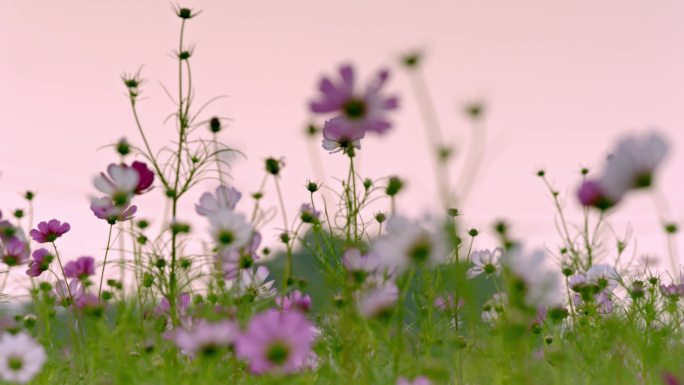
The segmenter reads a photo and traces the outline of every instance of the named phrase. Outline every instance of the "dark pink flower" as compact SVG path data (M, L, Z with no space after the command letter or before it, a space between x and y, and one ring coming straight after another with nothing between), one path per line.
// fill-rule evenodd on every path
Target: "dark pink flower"
M1 246L0 251L2 261L9 266L14 266L23 264L27 262L30 254L30 251L28 243L15 236L11 238L6 242L4 246L4 252Z
M281 312L272 309L255 315L250 321L247 330L237 338L235 349L237 357L248 362L251 372L256 374L269 373L294 373L303 369L311 352L311 347L315 336L313 325L301 312Z
M50 264L55 257L46 249L42 248L35 250L32 254L32 259L29 263L28 269L26 272L27 276L34 277L40 276L43 272L48 270Z
M91 201L90 209L98 218L106 220L110 224L114 224L132 219L137 211L137 207L134 205L130 205L126 203L122 205L114 205L113 201L108 197L104 197L100 198L96 198Z
M89 256L82 256L75 261L71 261L67 263L64 267L64 273L67 278L76 278L82 280L86 279L95 273L95 269L94 258Z
M390 128L391 124L386 115L387 111L398 108L398 97L382 95L381 90L389 76L389 71L385 69L380 70L377 75L367 86L365 90L357 90L355 84L355 74L351 65L342 65L339 70L340 78L337 83L327 77L323 77L319 82L320 98L310 103L311 112L326 114L330 113L341 117L341 124L352 127L365 133L370 131L382 134Z
M47 222L43 221L38 224L36 229L31 230L30 234L33 239L34 240L39 243L46 243L53 242L64 234L70 230L70 226L67 222L63 223L55 219L53 219Z
M137 161L134 161L130 167L135 170L138 174L139 178L135 191L136 194L142 194L148 191L151 187L154 181L155 175L153 171L149 169L145 163Z
M589 206L598 208L604 210L614 206L619 201L620 197L609 197L602 186L600 181L596 180L586 180L580 187L577 194L580 202L583 206Z
M312 305L312 301L310 296L302 293L298 290L295 290L287 295L276 298L276 302L278 306L280 306L283 311L300 311L304 313L308 313Z

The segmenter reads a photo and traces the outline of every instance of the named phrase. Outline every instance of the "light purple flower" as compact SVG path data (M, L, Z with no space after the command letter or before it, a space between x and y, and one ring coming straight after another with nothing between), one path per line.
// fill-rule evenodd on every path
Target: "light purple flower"
M499 261L503 254L503 249L499 247L492 250L482 250L473 252L471 258L474 265L467 272L467 278L473 278L483 273L487 276L498 274L500 271Z
M91 201L90 209L98 218L106 220L110 224L114 224L132 219L137 211L137 208L134 204L129 206L128 202L121 205L114 205L113 201L108 197L104 197L100 198L96 198Z
M301 205L300 210L300 217L303 223L317 223L320 215L320 211L314 209L314 207L310 204L306 203Z
M268 267L263 266L259 266L256 270L248 269L241 271L237 286L238 293L242 295L248 295L257 298L267 298L274 297L277 289L273 288L274 280L267 281L269 273Z
M10 267L23 264L27 262L30 254L29 244L18 237L14 236L7 241L4 246L4 250L0 245L0 249L1 257L2 261Z
M302 314L298 312L281 312L271 309L256 315L250 320L247 330L238 337L235 347L237 357L248 362L250 370L254 374L273 373L294 373L303 369L311 352L311 347L314 339L313 326L309 320Z
M224 185L218 186L215 191L215 195L209 192L205 192L200 198L199 204L195 205L196 212L200 215L205 216L210 216L215 214L221 210L233 210L241 198L242 194L234 188Z
M340 79L336 82L327 77L323 77L319 83L320 97L310 103L310 108L313 113L330 114L343 118L340 123L358 130L365 132L371 131L381 134L391 128L391 124L387 116L387 112L398 107L398 97L382 95L381 90L389 75L389 71L384 69L379 71L377 75L367 86L363 91L357 90L355 86L355 74L351 65L342 65L339 70Z
M218 322L209 322L204 320L200 320L192 325L190 329L180 328L176 329L171 335L171 338L185 355L193 356L198 353L210 354L221 348L231 346L235 341L239 332L239 328L233 321L225 320Z
M95 273L95 267L94 258L89 256L83 256L74 261L69 261L64 267L64 273L67 278L74 278L82 280L86 279Z
M365 131L357 126L345 124L343 118L339 117L335 117L325 122L322 132L323 132L322 147L331 153L350 150L352 148L361 149L361 140L365 135Z
M419 377L415 377L413 381L411 381L404 377L400 377L398 380L396 385L430 385L432 384L429 379L423 376L417 376Z
M350 248L345 250L342 260L344 266L357 283L363 283L366 279L368 275L371 275L376 273L379 267L379 262L376 256L372 252L362 255L359 249L355 248Z
M399 216L394 216L388 220L387 233L375 240L372 249L382 267L389 269L405 270L414 265L425 265L432 266L447 262L450 256L446 248L446 244L442 231L430 231L421 224Z
M664 284L659 286L662 294L667 297L674 300L678 299L684 295L684 284L670 284L666 286Z
M232 279L236 278L239 272L244 269L248 269L252 267L255 261L259 259L257 251L262 239L260 232L254 232L250 241L249 244L240 248L222 248L215 257L217 266L223 273L224 279Z
M84 311L87 313L96 313L100 312L105 308L106 304L105 302L99 299L96 295L89 293L84 293L75 298L75 305L77 309Z
M621 197L621 196L608 197L606 190L602 185L602 181L590 179L583 182L577 193L580 203L584 206L588 206L595 207L602 210L605 210L617 204Z
M32 258L29 262L28 270L26 272L27 275L31 277L36 277L40 276L43 272L48 270L51 262L53 261L54 257L47 249L42 248L35 250L32 254Z
M43 221L38 224L36 229L31 230L30 235L36 242L41 243L48 243L53 242L64 234L70 230L70 226L67 222L62 223L55 219L53 219L47 222Z
M312 300L310 296L302 293L298 290L295 290L287 295L276 298L276 304L281 307L283 311L300 311L304 313L308 313L312 305Z
M387 315L394 311L394 308L399 297L399 291L397 287L391 280L382 285L362 294L358 301L358 309L363 316L367 318L379 318Z
M114 164L110 164L107 169L107 175L102 173L94 179L94 187L111 198L115 205L125 205L136 192L140 181L140 176L137 170L129 167L124 164L120 165Z
M73 299L74 303L76 301L85 294L85 289L78 279L72 279L68 284L63 280L58 280L55 286L54 291L55 296L59 303L63 306L67 306L71 304Z
M463 307L464 303L463 297L457 301L453 294L447 294L449 295L441 296L437 297L434 301L434 305L439 311L457 312Z

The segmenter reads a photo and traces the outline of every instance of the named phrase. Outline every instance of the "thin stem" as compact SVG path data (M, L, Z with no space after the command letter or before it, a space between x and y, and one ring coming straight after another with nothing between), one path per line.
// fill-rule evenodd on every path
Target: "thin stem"
M101 297L102 288L104 280L104 274L106 266L108 254L111 246L111 238L113 226L113 224L110 224L108 235L107 243L105 251L104 259L102 267L101 274L100 282L98 292L98 299L102 298Z

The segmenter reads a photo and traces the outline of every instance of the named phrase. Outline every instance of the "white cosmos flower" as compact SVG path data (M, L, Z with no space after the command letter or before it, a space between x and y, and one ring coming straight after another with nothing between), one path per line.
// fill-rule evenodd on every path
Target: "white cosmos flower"
M387 233L376 240L373 245L373 252L377 257L380 265L389 269L405 270L413 264L436 265L448 261L448 255L442 233L438 231L429 231L420 224L398 216L394 216L388 220Z
M134 169L124 165L110 164L107 169L107 176L103 173L95 177L93 182L96 189L110 197L116 205L124 205L134 195L140 178L138 172Z
M23 384L28 382L36 376L42 368L46 360L47 356L44 347L38 343L30 336L23 332L15 335L4 333L0 339L0 376L4 381Z
M513 274L524 282L526 291L526 299L529 304L536 306L543 305L550 308L558 306L562 304L561 277L559 272L547 265L548 258L543 249L537 249L531 252L524 252L521 247L516 247L502 257L502 262L509 267Z
M663 137L656 133L642 136L631 136L623 138L618 144L616 149L607 162L600 183L602 188L607 195L615 201L619 200L628 190L636 188L645 188L651 185L654 172L667 155L668 147L667 143Z
M500 247L498 247L493 250L482 250L473 252L471 258L474 265L467 272L467 277L472 278L484 273L488 276L494 274L500 273L499 262L504 250Z
M614 289L617 285L619 280L619 275L615 269L611 266L606 264L596 264L591 267L586 273L586 278L589 283L598 286L600 290L610 290Z
M244 246L250 241L252 233L252 227L247 221L243 214L237 213L227 210L220 210L208 216L211 224L211 233L220 248L238 248Z
M481 314L482 320L490 324L490 325L494 325L504 311L507 305L508 300L507 293L501 292L499 293L495 293L483 306L483 310Z
M236 206L242 195L239 191L232 187L222 185L217 187L214 194L206 192L200 197L199 204L195 205L196 211L199 215L206 216L214 215L221 210L233 210Z
M260 266L254 270L250 269L240 271L239 279L237 283L237 287L238 293L242 295L249 294L253 295L256 298L268 298L276 296L276 290L274 287L273 289L274 281L267 281L269 273L268 267Z

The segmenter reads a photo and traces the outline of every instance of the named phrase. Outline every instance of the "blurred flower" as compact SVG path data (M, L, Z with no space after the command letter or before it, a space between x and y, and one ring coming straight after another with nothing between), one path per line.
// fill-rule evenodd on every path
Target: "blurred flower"
M376 254L381 265L390 269L395 268L402 271L414 264L434 265L446 262L448 258L445 244L440 232L431 232L425 229L419 224L402 217L395 216L388 220L387 229L387 234L377 239L373 245L373 253Z
M483 306L481 316L482 320L492 325L498 320L503 312L504 312L508 302L508 297L506 293L500 292L502 293L495 293Z
M335 117L325 122L323 129L323 137L322 144L323 148L332 153L343 151L346 152L353 148L361 149L361 140L365 135L365 131L356 126L344 124L343 118L339 117Z
M107 175L102 173L94 179L94 186L101 192L109 196L116 206L121 206L127 204L137 190L140 182L140 175L138 171L125 165L110 164L107 169Z
M399 297L399 290L394 282L389 281L361 295L358 301L358 307L361 314L367 318L381 318L389 314L394 311L394 308Z
M310 355L314 337L313 326L305 316L298 312L281 312L271 309L256 315L250 320L247 330L237 338L235 349L237 357L248 362L250 370L254 374L271 373L293 373L302 370L305 366Z
M430 385L432 384L429 379L423 376L417 376L419 377L415 377L413 381L411 381L404 377L400 377L397 381L396 385Z
M242 194L234 188L225 185L221 185L215 189L215 195L209 192L205 192L200 198L199 203L195 205L196 211L199 215L206 216L216 215L221 210L233 210L241 198Z
M618 202L621 197L609 197L602 185L600 180L586 180L580 187L578 191L578 199L583 206L590 206L598 208L602 210L608 209L618 203Z
M29 243L16 236L14 236L4 243L4 248L0 244L0 256L3 262L10 267L23 264L27 262L30 254Z
M434 301L434 305L438 310L453 313L457 312L463 307L464 303L463 297L457 301L453 294L447 294L449 295L441 296L437 297Z
M38 224L36 229L31 230L30 234L34 241L41 243L48 243L53 242L64 234L70 230L70 226L67 222L63 223L55 219L53 219L48 222L43 221Z
M131 164L130 168L136 171L138 175L138 182L134 192L137 194L142 194L149 191L154 181L155 175L153 171L149 169L145 163L137 161L135 161Z
M41 370L47 358L47 355L43 346L36 342L31 336L24 332L15 335L8 333L4 333L0 338L0 378L8 382L24 384L32 380Z
M499 247L492 250L473 251L471 258L474 265L467 272L468 278L473 278L483 273L488 276L499 273L499 261L503 253L503 249Z
M252 267L255 261L259 259L257 251L262 239L261 233L255 231L252 235L251 241L246 245L240 248L225 248L220 250L216 256L217 267L222 271L224 279L232 279L236 278L239 272L244 269L248 269Z
M319 81L320 98L310 103L311 112L324 114L333 113L341 118L337 124L347 126L344 130L348 132L357 131L366 132L370 131L382 134L392 127L386 115L388 111L398 108L398 97L382 95L381 90L389 75L389 71L384 69L379 71L376 77L368 85L364 91L358 92L355 88L355 76L353 68L349 65L342 65L339 70L340 78L338 83L325 76Z
M226 210L220 210L209 216L211 227L211 233L220 248L238 248L245 245L249 242L253 231L251 226L242 214Z
M368 253L363 256L358 248L350 248L345 250L343 255L342 260L344 266L354 279L355 282L362 283L365 281L367 276L376 272L379 266L379 262L377 258L373 253Z
M550 308L558 306L562 303L560 284L561 278L559 273L545 265L547 256L543 249L538 249L531 252L524 252L521 247L517 247L512 250L503 256L502 260L505 265L509 267L511 271L516 277L522 281L526 301L531 305L536 306L544 305Z
M218 322L209 322L204 320L200 320L192 325L190 329L180 328L173 331L171 338L181 350L185 354L192 356L198 353L211 354L221 348L231 346L235 341L239 332L239 328L233 321L225 320Z
M72 279L68 284L63 280L58 280L55 286L54 291L55 296L58 302L63 306L67 306L79 299L79 298L85 294L85 289L78 279Z
M31 277L36 277L40 276L43 272L48 270L50 264L55 257L46 249L42 248L35 250L32 254L32 259L29 263L28 269L26 272L27 275Z
M276 304L281 307L283 311L300 311L304 313L308 313L312 305L312 301L310 296L302 293L298 290L295 290L287 295L276 298Z
M269 270L264 266L260 266L255 270L250 269L248 270L243 270L240 275L237 285L238 292L242 295L249 295L255 298L267 298L275 296L276 292L275 288L273 288L274 280L268 281Z
M105 220L110 224L114 224L132 219L137 211L137 207L134 205L130 205L126 203L122 205L114 205L112 201L109 197L104 197L100 198L94 198L91 202L90 208L96 217Z
M74 261L70 261L64 265L64 273L67 278L75 278L81 280L87 279L87 278L95 273L94 264L94 258L89 256L83 256Z
M315 210L311 204L306 203L301 205L300 210L300 217L303 223L317 223L320 215L320 211Z
M616 287L620 278L616 270L611 266L604 264L595 264L586 273L586 277L589 284L597 286L599 291L607 290L610 291Z

